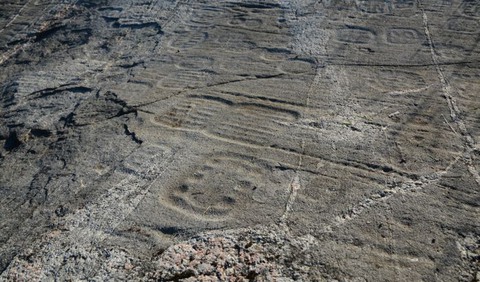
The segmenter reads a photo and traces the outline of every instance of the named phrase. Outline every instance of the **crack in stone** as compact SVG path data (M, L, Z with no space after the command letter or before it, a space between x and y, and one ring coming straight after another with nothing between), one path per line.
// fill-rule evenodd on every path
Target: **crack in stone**
M303 137L301 141L301 154L299 155L299 159L297 167L295 170L295 175L292 179L289 186L290 194L287 202L285 206L285 210L280 220L281 224L285 227L287 232L289 229L287 223L288 218L289 214L292 209L297 197L298 192L301 188L301 183L300 179L299 172L303 164L303 157L305 154L305 137ZM307 112L310 104L310 98L312 93L319 83L321 75L319 66L317 66L316 73L312 83L309 88L306 99L305 104L305 109Z
M284 225L288 230L287 222L289 214L292 209L296 199L298 192L301 188L300 178L298 173L296 173L291 182L289 186L290 192L290 194L288 200L286 204L285 210L282 216L280 221L282 225Z
M480 185L480 176L473 163L472 153L477 150L475 142L471 135L468 131L464 122L460 117L461 113L460 109L458 108L456 99L452 94L452 87L447 80L440 66L434 43L429 28L428 21L428 17L425 11L421 8L423 20L424 30L429 44L431 56L433 62L440 82L442 86L443 94L447 102L450 112L450 116L452 120L458 127L462 136L465 138L465 143L464 147L466 155L465 162L470 173L471 173L478 185ZM418 5L421 2L418 0Z
M13 23L20 14L32 1L33 0L30 0L26 2L13 17L1 30L0 28L0 34Z
M331 232L334 227L339 227L361 215L365 211L379 204L388 200L396 194L414 192L422 190L427 186L435 183L441 180L444 175L449 172L452 167L463 157L458 155L445 169L428 177L424 177L419 181L408 181L390 188L381 191L372 195L353 206L346 212L343 215L335 217L334 223L325 227L323 231L326 232Z

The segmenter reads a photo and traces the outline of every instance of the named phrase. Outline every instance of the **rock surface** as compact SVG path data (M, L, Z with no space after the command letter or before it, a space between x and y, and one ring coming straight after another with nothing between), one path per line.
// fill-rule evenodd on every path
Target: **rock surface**
M480 2L464 0L323 1L303 0L255 1L127 0L2 0L0 12L0 281L103 281L108 280L225 281L480 281L480 75Z

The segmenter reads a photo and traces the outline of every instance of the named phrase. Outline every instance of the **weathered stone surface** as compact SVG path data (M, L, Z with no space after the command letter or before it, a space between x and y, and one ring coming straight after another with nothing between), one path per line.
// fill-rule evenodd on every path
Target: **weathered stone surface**
M273 0L257 1L169 1L81 0L43 1L0 1L0 280L11 281L91 280L260 281L480 281L480 137L478 92L480 88L480 3L476 1L348 1Z

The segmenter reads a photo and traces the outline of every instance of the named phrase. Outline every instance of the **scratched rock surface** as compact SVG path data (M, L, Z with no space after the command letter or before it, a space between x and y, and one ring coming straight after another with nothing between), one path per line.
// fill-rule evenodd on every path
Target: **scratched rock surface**
M308 0L248 1L132 0L0 0L0 281L100 281L111 280L180 281L480 281L480 45L480 2L469 0L318 1Z

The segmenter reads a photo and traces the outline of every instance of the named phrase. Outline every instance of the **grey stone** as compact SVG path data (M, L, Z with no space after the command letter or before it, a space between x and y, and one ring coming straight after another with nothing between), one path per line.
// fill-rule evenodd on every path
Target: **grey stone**
M17 0L0 2L0 281L104 281L108 280L217 281L479 281L480 235L479 112L480 68L480 4L476 1L352 1L274 0L256 1L126 0L78 1Z

